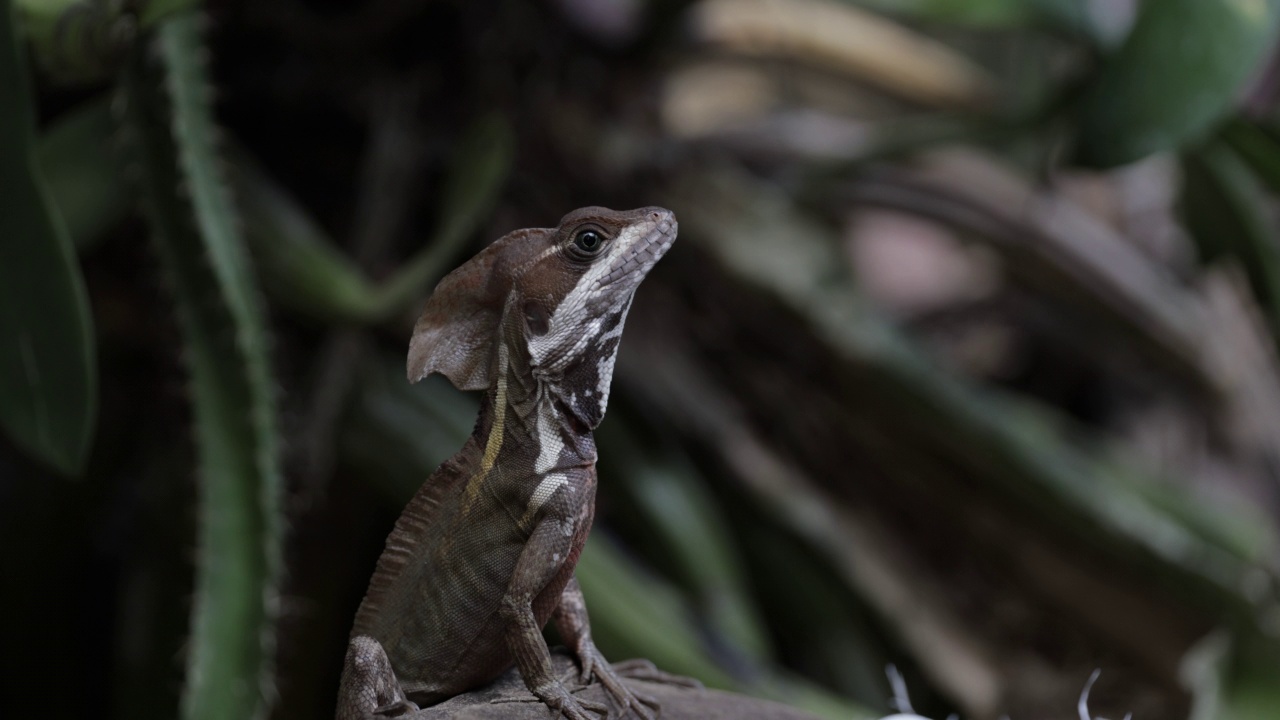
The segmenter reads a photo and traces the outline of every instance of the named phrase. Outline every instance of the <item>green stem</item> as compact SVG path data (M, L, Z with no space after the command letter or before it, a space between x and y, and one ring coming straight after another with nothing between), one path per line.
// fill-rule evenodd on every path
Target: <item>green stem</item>
M125 107L124 126L131 142L161 266L172 288L189 368L200 486L200 498L196 583L182 716L189 719L265 717L268 713L280 564L282 482L266 330L255 281L227 188L223 185L200 35L200 16L180 13L157 28L153 66L144 47L135 52L122 79Z

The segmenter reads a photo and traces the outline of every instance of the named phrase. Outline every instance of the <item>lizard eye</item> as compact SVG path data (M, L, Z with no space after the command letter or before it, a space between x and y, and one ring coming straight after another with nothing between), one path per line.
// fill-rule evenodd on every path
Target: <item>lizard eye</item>
M596 255L604 245L604 236L598 231L591 229L584 229L577 232L574 238L573 245L575 249L588 256Z

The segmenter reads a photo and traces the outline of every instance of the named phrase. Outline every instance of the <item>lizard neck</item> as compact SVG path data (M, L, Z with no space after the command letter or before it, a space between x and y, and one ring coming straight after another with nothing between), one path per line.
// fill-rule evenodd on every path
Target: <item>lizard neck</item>
M576 388L580 372L573 368L555 375L539 372L510 352L504 343L498 347L496 382L485 395L475 433L477 443L483 450L481 468L486 473L496 466L505 474L515 471L537 477L571 468L593 466L597 459L593 430L598 420L582 412L582 401Z

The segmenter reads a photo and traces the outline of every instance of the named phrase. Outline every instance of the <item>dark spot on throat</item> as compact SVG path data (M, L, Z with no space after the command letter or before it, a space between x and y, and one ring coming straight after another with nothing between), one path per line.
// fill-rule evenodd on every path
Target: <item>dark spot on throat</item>
M554 402L563 417L567 419L570 429L575 433L580 435L589 433L601 421L598 404L593 407L584 408L579 405L570 409L561 399L557 398Z
M617 311L607 316L603 325L603 332L607 333L607 332L611 331L617 327L621 321L622 315L622 311Z
M525 304L523 310L527 328L532 336L537 337L545 335L549 330L549 316L545 307L535 301L530 301Z

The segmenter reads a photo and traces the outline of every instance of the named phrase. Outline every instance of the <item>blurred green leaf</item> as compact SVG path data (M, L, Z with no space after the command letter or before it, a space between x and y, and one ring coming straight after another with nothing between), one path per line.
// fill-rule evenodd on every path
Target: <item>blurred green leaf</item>
M364 323L382 321L413 304L430 290L430 285L444 275L464 244L471 238L487 216L510 172L515 144L508 124L499 116L488 116L477 122L460 143L449 172L439 212L440 222L433 236L389 278L380 284L373 284L299 204L247 159L239 160L236 184L244 208L248 237L263 268L267 290L283 304L328 321Z
M1199 299L1183 287L1171 273L1097 215L1060 194L1049 193L987 155L962 148L919 155L910 169L856 174L833 186L840 200L890 209L938 221L948 228L987 243L1000 254L1012 281L1036 288L1036 292L1055 304L1066 320L1074 315L1104 336L1123 340L1132 353L1157 362L1164 370L1211 394L1221 394L1224 380L1203 353Z
M1117 452L1114 456L1100 458L1099 467L1115 484L1140 497L1158 511L1172 518L1202 541L1227 551L1232 555L1254 563L1265 564L1269 555L1276 546L1276 537L1267 518L1265 509L1256 506L1242 507L1227 507L1205 504L1202 499L1185 492L1178 486L1158 481L1134 466L1133 459Z
M738 682L706 657L697 640L698 633L690 618L689 608L676 590L653 577L646 577L616 545L599 532L594 532L583 552L576 571L591 613L593 635L607 657L632 656L647 658L666 671L698 678L709 686L725 689L737 687Z
M1268 720L1274 717L1276 708L1280 706L1280 686L1276 682L1276 668L1280 666L1280 646L1274 638L1246 638L1242 641L1234 640L1227 629L1218 629L1208 635L1194 646L1183 659L1181 673L1184 684L1191 693L1192 705L1189 720Z
M890 660L872 626L868 611L839 580L840 573L764 516L753 512L740 523L746 529L741 534L744 555L753 561L757 591L780 640L791 652L787 656L796 670L869 705L883 706L887 697L884 671Z
M436 231L421 251L411 258L380 289L378 303L384 312L392 312L416 301L430 289L428 285L437 281L450 269L450 265L464 245L482 224L494 205L511 170L514 153L514 138L509 125L503 117L495 114L480 119L461 140L448 175L439 212L440 222Z
M1200 249L1203 262L1213 261L1225 255L1236 258L1248 277L1250 285L1261 306L1275 337L1280 338L1280 246L1268 216L1266 196L1258 180L1245 163L1225 144L1213 142L1186 153L1184 160L1183 215L1189 231Z
M1235 118L1224 126L1221 132L1221 138L1246 162L1273 193L1280 193L1280 143L1273 134L1242 118Z
M1144 572L1216 612L1241 617L1275 605L1275 579L1236 554L1234 547L1211 543L1110 476L1097 458L1072 446L1056 426L1014 399L982 390L937 367L872 310L851 283L835 245L785 205L789 200L735 172L723 171L674 187L671 199L687 234L697 234L735 276L772 294L799 317L846 363L847 398L881 403L877 421L964 468L993 494L1014 499L1048 523L1071 534L1084 546L1094 546ZM1245 577L1262 577L1266 588L1255 595L1243 593ZM778 237L788 237L787 252L776 253Z
M607 657L647 657L663 670L698 678L709 686L740 691L790 704L832 720L860 720L876 717L869 710L807 682L774 672L746 679L734 679L719 669L696 640L698 633L690 619L690 609L678 592L640 570L614 543L596 531L583 551L576 573L591 613L593 635Z
M164 19L173 14L191 9L199 6L199 0L147 0L142 7L140 18L144 27L148 27L152 24Z
M1089 31L1089 23L1084 4L1079 0L861 0L859 4L867 5L884 12L911 16L932 21L986 27L1016 27L1035 22L1044 22L1075 31Z
M1277 681L1277 670L1280 666L1280 643L1274 638L1247 637L1239 642L1231 659L1228 676L1225 684L1222 720L1269 720L1275 717L1276 709L1280 707L1280 685Z
M1274 40L1277 21L1280 16L1280 0L1165 0L1143 3L1139 17L1126 42L1107 61L1081 103L1080 157L1086 163L1104 168L1131 162L1153 153L1173 149L1202 136L1212 124L1225 115Z
M478 409L477 399L456 390L442 376L434 375L412 386L405 379L403 361L385 355L364 364L359 373L358 387L338 437L344 461L355 468L385 495L399 504L407 502L435 468L459 449L471 432Z
M81 0L15 0L26 39L30 42L34 56L41 70L52 78L64 82L83 82L103 79L115 70L120 54L120 46L128 40L125 26L131 23L123 11L123 3L85 2Z
M641 445L637 439L641 431L616 414L595 433L601 454L601 475L611 480L626 495L633 526L656 539L655 554L668 560L663 564L696 599L700 619L717 644L751 662L763 662L772 653L764 623L747 590L743 564L726 521L700 475L686 460L672 452Z
M81 252L100 239L129 213L133 203L120 179L119 167L108 148L112 145L114 128L109 99L104 97L89 102L63 116L40 136L38 155L53 200L65 222L73 243Z
M1037 2L1033 0L898 0L869 0L858 4L869 5L878 10L912 16L933 21L999 27L1015 25L1025 23L1035 16Z
M34 110L10 2L0 3L0 109L0 188L0 338L0 424L20 446L67 474L78 473L86 461L94 426L97 400L96 358L91 319L85 289L63 221L50 201L36 157Z
M198 6L198 0L148 0L144 2L122 2L118 0L15 0L25 33L41 70L57 82L79 84L104 80L119 69L141 28L149 29L173 13Z
M1073 30L1084 36L1095 36L1097 31L1090 17L1088 7L1088 0L1029 0L1042 18L1056 23L1061 27L1069 30Z
M236 194L244 214L246 234L264 279L264 287L273 299L285 306L330 321L367 322L377 318L381 312L376 288L350 259L344 255L301 205L253 163L242 157L234 165Z

